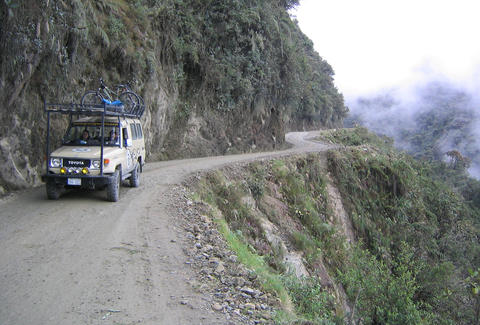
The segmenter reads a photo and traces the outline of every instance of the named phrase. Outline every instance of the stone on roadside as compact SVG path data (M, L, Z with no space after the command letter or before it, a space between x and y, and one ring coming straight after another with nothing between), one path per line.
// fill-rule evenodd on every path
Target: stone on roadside
M245 293L251 296L255 296L260 292L257 290L253 289L249 287L243 287L242 289L241 287L241 292Z
M224 268L223 263L220 262L215 269L214 273L216 274L220 274L224 272L225 270L225 266Z
M236 263L238 259L236 255L231 255L228 257L228 261L234 263Z
M214 303L212 306L212 309L215 311L219 312L223 310L223 306L218 303Z

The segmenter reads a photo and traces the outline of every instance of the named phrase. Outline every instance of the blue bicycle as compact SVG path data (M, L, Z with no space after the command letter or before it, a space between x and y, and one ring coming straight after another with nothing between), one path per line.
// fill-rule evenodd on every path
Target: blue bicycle
M128 85L120 84L115 86L115 90L111 90L104 82L102 78L100 78L100 87L96 90L92 90L86 91L82 97L81 102L82 106L101 105L106 104L111 106L115 106L122 110L128 112L132 112L139 108L143 103L143 99L131 90Z

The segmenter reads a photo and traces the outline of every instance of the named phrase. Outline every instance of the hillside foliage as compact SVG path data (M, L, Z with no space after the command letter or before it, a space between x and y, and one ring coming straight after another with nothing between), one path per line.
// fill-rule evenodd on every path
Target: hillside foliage
M152 28L160 31L162 45L160 55L163 61L176 67L175 76L186 101L193 105L192 94L199 94L195 99L204 101L203 107L209 107L220 111L249 110L265 100L276 109L284 109L283 113L291 120L321 121L325 124L335 123L345 116L346 111L343 105L343 99L332 84L333 70L313 49L313 44L301 31L285 10L297 5L299 1L222 1L169 0L155 2L152 7Z
M227 169L211 174L201 181L197 190L201 198L220 211L234 236L256 257L254 261L265 261L260 272L276 276L283 285L282 293L286 291L295 307L296 317L279 317L278 323L318 324L478 324L480 307L478 275L480 264L480 209L436 176L436 166L395 150L390 139L378 137L362 128L325 131L322 137L332 142L344 144L343 148L328 151L326 167L321 154L274 160L267 163L249 165L240 173ZM274 224L278 235L288 240L287 247L301 251L309 276L303 279L292 276L290 268L284 259L286 252L266 235L263 225L265 218ZM341 225L334 215L327 183L333 182L340 192L342 201L353 227L355 241L349 244ZM342 298L340 284L345 291L346 302Z
M479 320L475 313L479 307L475 297L470 294L471 287L465 283L470 271L480 266L480 230L479 209L446 183L439 180L437 165L414 159L406 154L396 152L388 145L382 149L366 144L343 151L329 152L329 169L334 174L358 236L362 243L362 248L371 254L370 260L375 262L359 274L349 274L358 271L355 265L344 274L345 278L354 277L346 287L351 297L364 289L362 280L380 284L386 273L381 271L377 277L371 268L385 267L391 271L395 281L401 280L404 289L410 290L409 295L402 298L404 304L409 303L417 312L417 321L389 317L393 309L383 308L378 304L369 304L366 310L370 317L382 317L379 323L417 323L421 319L437 324L471 324ZM373 136L362 128L344 131L364 138ZM386 291L383 300L391 297L392 292ZM400 290L394 286L388 290Z
M205 109L224 111L247 109L257 101L268 97L277 107L285 109L286 115L296 119L320 120L327 124L341 120L346 112L342 97L333 85L333 69L313 50L313 44L300 30L286 10L298 5L298 1L272 0L267 1L169 0L116 0L82 1L75 0L70 4L54 1L53 5L46 1L29 1L9 7L7 3L1 2L3 22L16 20L16 24L2 25L2 61L6 63L2 68L12 83L16 71L29 63L18 54L22 51L41 52L45 55L58 55L59 63L66 65L91 58L82 71L87 82L99 80L93 76L105 72L107 81L126 80L134 79L142 86L157 69L162 68L169 74L168 81L174 82L169 87L179 86L181 97L191 105L199 106ZM37 13L41 16L49 15L46 39L42 39L45 27L35 23ZM37 48L27 48L31 40ZM59 37L65 38L65 43L61 44ZM94 66L101 69L94 72Z

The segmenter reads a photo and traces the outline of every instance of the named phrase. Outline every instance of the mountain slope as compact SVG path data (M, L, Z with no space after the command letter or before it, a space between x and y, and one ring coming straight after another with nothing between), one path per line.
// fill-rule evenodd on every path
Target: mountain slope
M377 137L363 128L322 131L322 140L344 145L324 153L304 155L251 164L241 169L228 167L219 172L208 173L196 186L197 196L210 207L211 217L218 220L219 227L233 250L237 252L241 261L256 272L266 291L275 292L291 316L278 316L287 324L361 323L370 324L475 324L479 321L480 297L478 293L480 265L480 224L478 208L442 181L435 180L436 167L393 149L390 140Z
M147 109L144 119L149 159L160 159L240 152L283 145L285 130L339 125L346 113L343 98L333 85L333 70L313 49L312 42L303 34L286 12L296 1L257 0L243 1L154 0L42 1L27 0L22 2L4 1L0 2L0 56L2 64L0 70L1 135L0 148L3 168L0 172L0 193L38 183L44 148L45 117L42 111L42 101L78 101L85 90L97 88L100 76L110 85L132 80L134 89L144 97ZM56 121L54 125L60 134L65 121Z

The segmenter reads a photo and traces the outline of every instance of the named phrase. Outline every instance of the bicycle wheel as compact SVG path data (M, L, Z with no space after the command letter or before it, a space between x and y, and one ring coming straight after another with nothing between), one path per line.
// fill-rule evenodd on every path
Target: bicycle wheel
M145 111L145 104L143 99L140 95L136 95L139 97L140 102L140 106L139 106L136 108L134 113L137 115L142 116L143 114L144 109Z
M91 90L86 92L85 93L81 100L81 105L86 106L92 106L99 105L103 105L103 99L99 94L97 91Z
M139 102L141 106L144 106L144 102L143 98L139 95L136 96L139 98Z
M139 98L135 93L128 91L126 91L119 95L119 100L123 103L124 107L124 109L127 113L131 113L138 107L139 107L140 102Z

